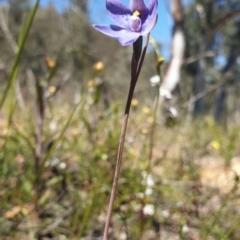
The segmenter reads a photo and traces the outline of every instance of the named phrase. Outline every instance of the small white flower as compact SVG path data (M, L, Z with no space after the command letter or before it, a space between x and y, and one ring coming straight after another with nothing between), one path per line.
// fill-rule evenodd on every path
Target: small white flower
M149 196L153 194L153 189L151 188L147 188L145 192L146 195Z
M126 240L127 238L127 234L125 232L121 232L119 235L119 239L122 240Z
M58 129L57 124L57 122L55 121L51 121L49 125L49 129L53 132L57 130Z
M151 174L148 174L146 180L146 185L150 187L154 186L154 182L153 177Z
M189 232L189 227L186 225L185 224L182 228L182 232L185 233Z
M170 215L169 211L168 210L164 210L163 209L162 214L164 218L168 218Z
M146 204L143 209L143 213L146 215L148 215L152 216L153 215L155 210L154 209L154 205L150 204Z
M60 170L61 169L65 169L66 167L66 163L65 162L61 162L59 165Z
M151 77L149 80L151 84L152 87L154 87L158 85L159 85L160 81L161 81L161 79L159 75L154 75L156 76Z

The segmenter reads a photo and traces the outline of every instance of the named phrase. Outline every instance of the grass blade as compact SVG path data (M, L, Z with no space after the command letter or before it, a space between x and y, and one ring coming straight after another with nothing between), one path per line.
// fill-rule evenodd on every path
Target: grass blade
M33 8L27 21L26 26L23 30L23 34L22 35L19 39L19 46L18 51L15 57L13 65L7 83L7 85L4 91L3 96L0 102L0 108L1 110L3 106L7 96L10 89L10 88L14 88L14 81L17 71L19 62L28 36L30 30L35 16L39 5L40 0L36 0L36 1Z

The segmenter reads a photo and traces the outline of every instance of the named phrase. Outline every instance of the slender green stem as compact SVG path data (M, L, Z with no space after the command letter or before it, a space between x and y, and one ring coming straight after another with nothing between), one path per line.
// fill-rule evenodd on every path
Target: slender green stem
M152 161L153 152L154 144L154 135L157 119L157 115L159 103L159 85L156 86L157 91L154 103L153 113L152 118L153 116L153 121L151 127L149 139L149 145L148 160L146 168L146 175L144 181L147 182L148 175L150 174ZM144 215L142 215L139 226L139 239L141 239L143 231L144 231ZM145 190L142 205L142 209L144 208L146 201L147 197L146 192ZM157 74L158 72L160 79L161 77L161 70L159 65L157 68Z
M154 145L154 135L156 124L157 118L157 114L159 103L159 85L157 88L157 93L155 98L153 114L153 120L151 128L149 143L149 147L148 164L147 171L150 171L151 167L152 158Z
M30 30L35 16L39 5L40 0L36 0L36 1L32 10L30 14L29 18L27 22L26 28L23 29L23 34L20 38L18 51L14 60L13 66L12 67L11 72L8 79L6 88L5 88L2 99L0 101L0 109L2 109L4 103L7 96L9 89L13 86L14 78L15 80L14 76L16 75L17 69L25 44Z
M116 193L121 167L122 158L124 146L126 132L127 128L129 113L131 102L134 91L135 86L131 86L129 91L128 98L125 111L125 115L124 115L122 127L121 134L118 151L117 159L114 176L112 188L109 205L108 208L106 223L105 222L104 238L102 239L107 240L108 238L108 234L113 207Z
M240 220L238 221L234 224L223 238L220 239L223 240L227 240L231 234L232 234L235 229L239 228L240 224Z
M123 120L121 133L116 164L113 182L111 194L109 203L108 207L107 216L105 224L103 240L108 240L108 235L111 218L114 204L114 199L115 201L117 187L121 169L122 158L123 152L126 133L131 104L135 87L140 73L141 69L145 56L148 44L149 39L149 35L148 33L146 41L145 46L141 55L141 57L138 54L140 53L133 52L132 60L131 65L131 82L127 100L124 117ZM139 39L140 42L143 39ZM134 45L138 47L140 46ZM139 44L139 41L138 43L135 44ZM140 60L138 59L140 57Z

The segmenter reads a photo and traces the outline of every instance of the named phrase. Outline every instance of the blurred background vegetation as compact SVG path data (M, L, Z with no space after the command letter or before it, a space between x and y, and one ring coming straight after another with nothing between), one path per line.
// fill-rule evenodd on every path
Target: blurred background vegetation
M114 170L123 113L129 86L131 47L121 47L117 40L109 38L97 32L91 27L87 0L70 0L69 8L59 12L53 4L43 8L38 1L20 0L0 1L0 228L0 239L101 239ZM225 239L238 240L240 235L240 198L239 185L240 163L240 103L239 99L240 85L239 59L240 49L240 0L192 0L182 5L181 0L173 0L165 3L174 20L173 41L169 45L170 58L165 60L162 69L160 89L168 89L171 99L162 94L156 120L153 112L159 90L159 84L151 86L149 78L160 73L156 71L158 52L164 47L161 42L151 41L133 100L125 147L122 172L111 227L110 239L161 239L165 240L184 239ZM173 68L179 47L174 37L179 30L183 33L185 45L181 50L179 68ZM167 77L172 70L178 72L180 77L169 87Z

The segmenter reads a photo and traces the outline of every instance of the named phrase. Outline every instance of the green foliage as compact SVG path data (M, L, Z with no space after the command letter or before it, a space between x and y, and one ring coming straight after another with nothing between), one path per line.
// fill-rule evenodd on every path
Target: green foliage
M126 94L129 86L129 69L131 49L120 49L117 42L91 31L86 13L80 16L79 12L87 9L83 1L72 1L78 6L77 11L69 9L60 14L51 6L37 9L37 1L29 21L25 21L29 9L28 1L9 1L18 5L11 5L10 18L10 29L15 39L19 39L19 50L17 54L13 53L8 41L0 35L1 60L4 64L1 73L1 85L6 92L1 91L2 107L0 118L0 233L1 239L96 239L102 236L119 141L121 121ZM171 128L155 123L155 112L152 107L156 91L151 89L149 83L143 80L154 74L156 70L153 53L149 52L146 57L146 63L135 96L138 100L131 112L126 141L122 171L113 215L111 239L118 239L124 235L128 239L142 239L159 238L161 233L163 239L239 239L239 216L235 214L238 210L239 198L239 125L238 121L227 121L226 126L218 126L210 116L195 121L190 125L184 124L184 110L180 110L180 119ZM210 26L220 13L212 9L213 1L197 1L206 4L206 20ZM190 32L197 28L199 19L196 15L194 22L188 21ZM184 95L179 101L179 107L191 92L189 87L184 86ZM22 20L20 25L15 22L15 8ZM198 42L198 32L192 43L192 54ZM149 149L152 150L152 167L149 169ZM100 70L93 64L98 60L102 61ZM206 26L201 29L201 34L205 33ZM186 72L186 82L190 80Z

